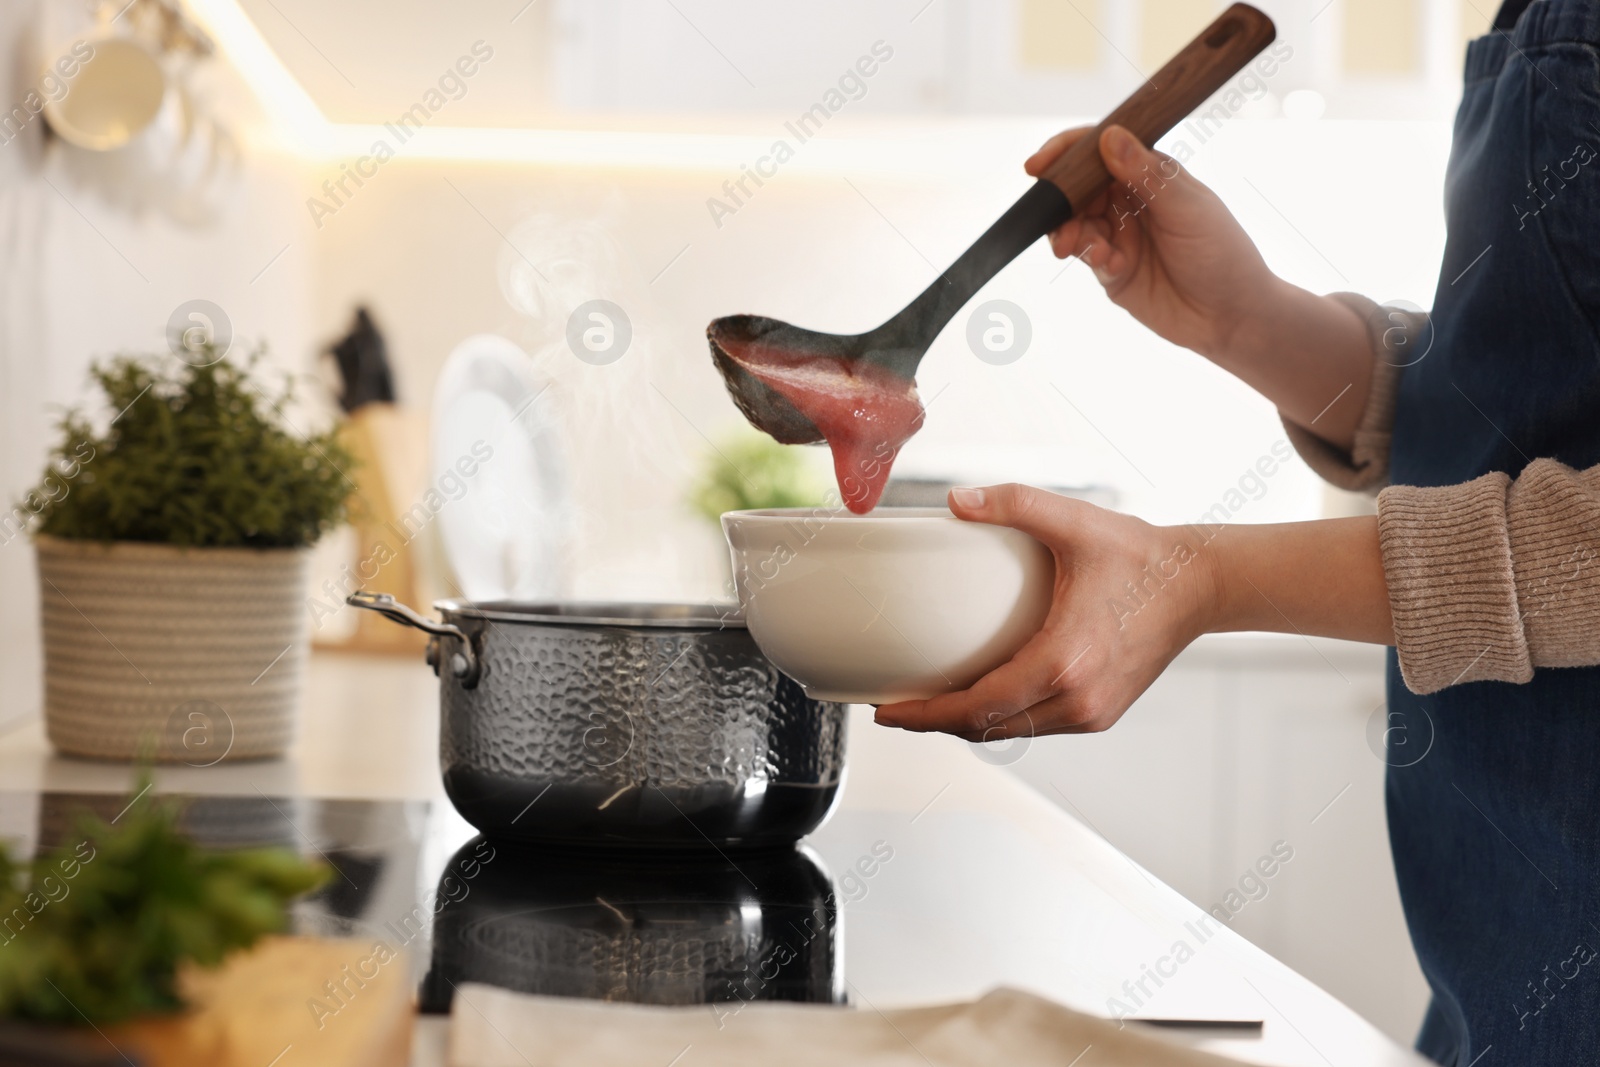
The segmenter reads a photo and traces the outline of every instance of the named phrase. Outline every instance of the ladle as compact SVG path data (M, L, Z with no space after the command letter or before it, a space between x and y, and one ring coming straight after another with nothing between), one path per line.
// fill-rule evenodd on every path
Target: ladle
M919 296L889 320L867 333L843 335L812 331L764 316L736 315L715 319L706 330L712 355L737 406L754 426L786 445L822 441L818 428L790 402L743 367L727 350L757 347L807 359L822 358L873 364L912 382L919 363L938 334L977 291L1032 242L1064 223L1106 189L1111 180L1099 153L1099 132L1113 124L1126 128L1149 146L1225 84L1275 37L1275 26L1264 12L1238 2L1225 11L1088 134L1066 151L1009 210Z

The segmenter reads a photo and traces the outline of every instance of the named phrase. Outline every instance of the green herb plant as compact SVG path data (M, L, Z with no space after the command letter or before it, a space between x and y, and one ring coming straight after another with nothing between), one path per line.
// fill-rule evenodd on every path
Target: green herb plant
M112 825L85 814L75 836L27 864L16 862L0 842L0 1017L65 1025L102 1025L182 1007L176 980L182 963L210 967L263 936L286 928L288 901L323 884L328 870L285 849L206 850L181 834L173 802L142 795Z
M196 547L298 548L312 544L345 518L351 457L330 432L306 438L292 432L281 412L291 393L286 385L275 397L261 392L254 379L262 354L259 349L241 363L224 358L201 367L166 355L120 356L91 368L112 417L101 433L81 411L69 411L59 423L60 440L50 457L43 483L29 497L45 501L38 511L37 532L64 539L149 542Z
M826 484L817 474L807 455L799 447L782 445L766 435L750 431L742 431L723 440L708 455L706 465L691 494L691 504L696 512L716 525L725 511L752 509L820 506L825 502Z

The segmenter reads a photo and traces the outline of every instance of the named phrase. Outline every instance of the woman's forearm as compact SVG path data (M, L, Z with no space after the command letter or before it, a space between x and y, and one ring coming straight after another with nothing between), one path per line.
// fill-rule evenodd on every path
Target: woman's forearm
M1394 643L1394 630L1375 515L1294 523L1198 528L1210 558L1216 591L1211 616L1202 622L1206 631L1262 631L1296 633L1388 645Z
M1372 378L1373 351L1368 328L1354 309L1335 298L1314 294L1274 276L1217 351L1201 353L1272 401L1286 417L1340 448L1349 450L1364 412Z

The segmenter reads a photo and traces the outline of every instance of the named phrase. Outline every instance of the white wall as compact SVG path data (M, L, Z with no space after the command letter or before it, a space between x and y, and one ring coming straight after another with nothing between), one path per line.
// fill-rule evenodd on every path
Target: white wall
M337 164L252 158L216 224L200 231L111 208L30 136L0 148L12 304L7 320L5 489L14 495L38 468L46 405L77 398L89 357L158 343L165 317L181 300L203 295L225 306L243 337L265 337L288 366L309 370L321 345L345 328L353 302L369 301L389 334L403 397L425 411L444 354L469 333L499 331L526 345L558 386L583 519L570 589L587 596L708 597L726 592L717 533L684 508L685 491L716 438L741 424L704 355L702 325L716 314L755 309L821 328L858 329L881 320L922 287L1026 186L1017 161L1066 119L895 123L846 114L833 119L828 136L903 145L927 163L920 175L783 170L719 227L705 206L736 173L592 170L436 163L399 156L318 228L305 207ZM1208 364L1154 339L1108 302L1080 265L1061 266L1041 244L1023 255L984 294L1018 302L1033 320L1033 348L1016 364L994 368L967 351L961 317L934 346L921 375L930 420L899 462L903 473L976 481L1007 480L1115 486L1124 507L1157 521L1188 521L1213 505L1282 437L1270 407ZM1236 120L1203 145L1189 135L1193 170L1216 185L1279 270L1305 285L1428 302L1443 231L1437 200L1448 134L1441 125ZM559 340L568 308L591 295L617 300L635 321L634 349L618 364L597 368L577 361ZM1318 514L1323 490L1301 465L1289 465L1237 517L1250 522ZM31 28L15 7L9 11L13 92L20 92ZM530 312L528 259L559 281ZM27 568L0 561L0 576L31 605ZM7 625L27 641L32 610L14 613ZM891 63L876 75L886 93L902 75Z
M19 136L0 147L0 395L0 498L9 506L41 477L54 423L63 407L95 399L84 386L89 361L123 351L162 351L167 317L182 301L204 297L224 307L241 337L266 339L283 367L305 367L313 351L310 247L300 231L308 226L289 194L296 163L253 158L222 197L215 222L203 228L182 227L157 211L113 206L105 193L86 183L61 143L46 144L37 118ZM72 29L56 9L46 29L44 4L15 2L0 6L0 85L7 112L29 89L44 42ZM31 549L21 537L0 545L0 639L26 649L37 648L37 593ZM39 677L32 673L7 679L0 723L38 712ZM264 273L259 272L286 243L291 247ZM13 662L36 662L25 654Z
M525 345L558 387L584 515L575 591L594 596L713 596L722 582L716 531L689 516L682 500L713 439L741 423L704 351L703 326L717 314L755 310L818 328L850 331L870 326L906 302L1027 186L1016 164L1052 127L999 121L988 133L964 127L943 134L941 150L972 163L920 180L780 173L719 227L704 206L729 174L622 173L391 161L313 236L311 256L317 336L342 329L354 300L368 301L388 333L402 388L413 403L425 403L445 354L472 332L502 332ZM899 460L902 472L981 482L1007 480L1115 486L1125 507L1155 521L1191 521L1220 499L1283 435L1270 405L1200 359L1154 338L1108 301L1081 264L1059 264L1040 243L1003 272L984 294L1019 303L1033 321L1033 347L1007 367L984 364L966 347L964 314L937 341L919 374L929 422ZM1439 188L1447 140L1436 125L1236 122L1195 152L1192 168L1218 188L1280 272L1316 290L1352 289L1427 305L1443 237ZM592 296L615 300L634 320L634 348L617 363L596 368L577 359L561 339L568 310ZM1285 466L1237 516L1243 522L1315 517L1323 505L1321 484L1298 462ZM528 262L563 282L538 284ZM305 178L307 196L325 175L313 168ZM581 267L565 261L581 248Z

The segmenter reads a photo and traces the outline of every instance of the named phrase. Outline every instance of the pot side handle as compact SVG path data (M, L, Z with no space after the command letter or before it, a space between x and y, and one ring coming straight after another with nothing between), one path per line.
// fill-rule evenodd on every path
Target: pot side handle
M465 689L475 688L480 678L481 667L479 657L468 634L454 624L436 621L420 614L408 606L397 601L392 595L359 590L346 597L346 603L353 607L376 612L394 622L420 630L431 635L436 641L430 643L428 660L438 673L439 664L435 646L439 638L450 637L460 641L460 650L452 654L449 660L451 673Z

